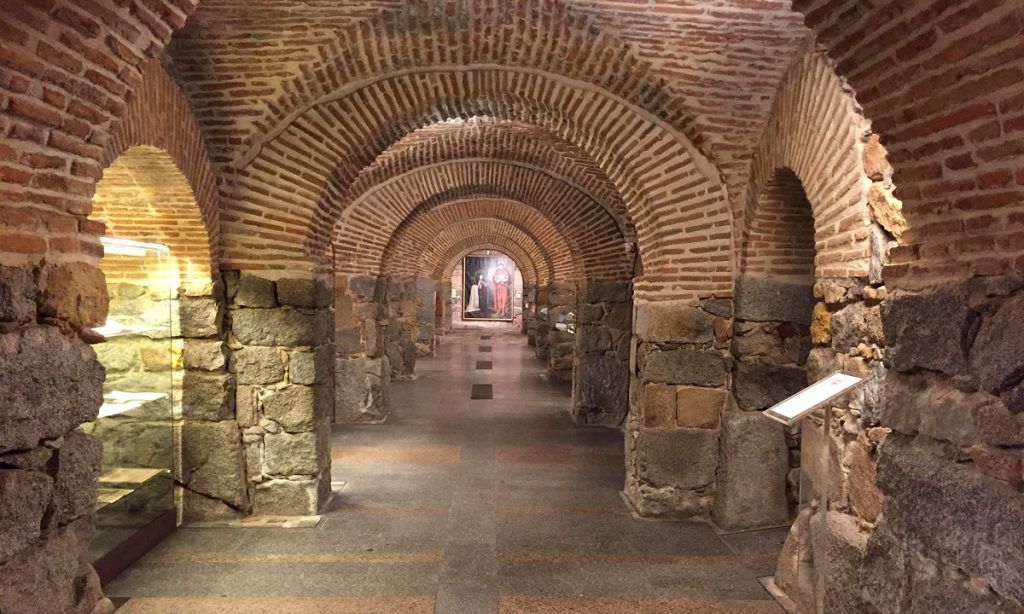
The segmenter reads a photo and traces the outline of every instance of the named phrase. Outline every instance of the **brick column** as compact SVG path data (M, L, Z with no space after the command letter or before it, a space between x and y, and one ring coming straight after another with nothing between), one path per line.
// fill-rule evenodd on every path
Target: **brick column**
M338 423L378 423L386 421L390 414L389 394L390 367L383 351L383 330L381 322L384 309L382 303L387 281L375 276L355 276L349 277L338 275L335 279L335 341L337 348L335 364L335 398L334 421Z
M620 426L629 410L629 365L632 311L631 282L595 283L582 284L579 294L575 343L572 416L575 423L610 426Z
M672 301L638 303L635 308L634 327L634 355L631 361L630 412L626 422L626 498L639 515L652 517L681 517L704 516L709 512L714 498L721 413L729 397L727 383L731 360L728 354L728 335L731 301L711 299L696 305Z
M318 513L330 494L330 460L329 439L333 402L333 370L334 354L329 285L322 280L300 279L269 280L250 274L229 273L226 277L230 307L233 359L238 385L238 423L242 426L246 471L255 515L309 515Z

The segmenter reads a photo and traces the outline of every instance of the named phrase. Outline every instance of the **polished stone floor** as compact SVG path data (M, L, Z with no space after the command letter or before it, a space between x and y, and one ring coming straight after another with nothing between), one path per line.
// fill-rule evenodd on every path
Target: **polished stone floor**
M336 499L316 528L184 528L109 585L108 592L124 613L456 613L532 613L597 612L605 614L688 612L711 613L781 613L756 579L771 574L785 533L778 530L720 536L704 523L660 523L634 520L620 499L623 476L622 433L613 430L573 427L567 415L569 389L546 381L523 336L492 326L482 330L460 330L449 336L434 358L419 361L416 381L393 383L394 417L384 426L336 426L332 441Z

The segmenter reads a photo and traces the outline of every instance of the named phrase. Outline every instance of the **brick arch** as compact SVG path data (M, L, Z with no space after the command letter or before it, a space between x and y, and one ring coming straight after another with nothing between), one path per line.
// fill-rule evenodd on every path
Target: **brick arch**
M451 246L436 259L436 264L432 270L423 270L423 274L429 274L429 278L439 281L450 279L452 272L457 264L464 256L481 249L492 249L500 252L512 258L521 272L526 283L538 284L538 278L536 268L522 248L506 237L498 235L482 235L473 237L468 237Z
M12 50L4 67L11 72L0 87L5 97L5 169L0 175L5 207L20 210L19 216L11 216L1 243L12 261L37 260L45 256L50 262L98 258L98 226L85 222L96 183L102 172L103 148L118 117L124 114L129 98L142 81L140 66L147 57L159 57L172 33L183 25L197 1L156 0L145 8L124 5L106 10L100 18L70 0L57 0L47 3L4 3L0 42ZM47 87L29 88L26 84L35 81ZM57 50L52 43L58 39L64 41ZM111 47L120 49L120 54L111 53Z
M188 101L177 86L168 76L158 61L152 60L142 66L142 80L124 115L117 124L103 152L102 166L107 169L129 150L138 146L149 146L163 150L179 172L186 178L193 196L193 206L198 206L207 239L208 261L216 268L219 253L220 227L217 197L216 172L213 166L200 128L193 114Z
M739 274L788 278L800 281L806 281L815 279L815 229L812 208L800 179L791 169L783 167L776 171L758 196L753 218L749 222L742 253Z
M615 32L599 27L593 18L571 10L568 2L532 0L483 0L472 3L453 3L440 11L426 3L410 3L338 31L336 35L320 46L315 60L301 65L290 80L286 80L275 100L268 102L244 139L238 166L245 166L268 140L275 138L305 112L334 97L344 96L382 74L410 71L426 66L512 66L558 75L602 89L673 127L690 142L702 141L694 121L685 113L683 101L671 94L650 63L639 59L630 45L623 42Z
M92 218L103 223L109 236L163 244L169 246L173 269L177 270L181 282L208 285L213 267L210 237L191 184L167 151L148 145L137 145L124 150L106 169L94 195ZM121 272L120 266L127 264L116 261L103 265L108 278ZM139 275L138 271L122 271L130 275Z
M604 207L617 221L626 240L635 241L635 230L619 194L598 165L582 150L542 128L520 122L500 120L492 117L472 117L466 120L458 119L435 123L413 131L404 136L385 151L354 180L343 200L348 203L374 186L415 168L444 161L468 158L511 160L546 170L579 188Z
M426 67L420 71L384 76L347 97L325 102L292 121L284 132L265 144L257 158L231 180L232 224L236 233L252 236L248 246L272 249L277 263L266 259L251 266L284 266L282 259L295 256L294 236L308 232L304 252L316 254L341 213L334 205L352 178L402 135L428 124L455 117L489 116L541 126L583 149L603 169L622 196L637 230L639 248L645 264L645 275L636 290L668 299L731 293L731 212L717 172L676 130L594 87L531 71L490 67L444 68ZM402 100L402 113L380 106L388 100ZM271 206L288 210L270 215Z
M770 257L758 251L762 249L796 249L792 244L783 245L786 229L779 228L777 233L764 235L771 217L779 212L798 225L792 232L803 233L802 218L794 209L781 213L779 197L800 190L809 204L814 223L815 275L826 278L867 277L869 273L871 249L868 227L872 223L867 194L872 183L864 171L863 158L864 146L870 134L870 123L863 115L850 90L836 74L823 52L808 42L785 76L776 97L769 122L754 153L740 229L742 269L754 262L761 273L768 272ZM797 208L801 205L799 193L785 200ZM788 270L787 266L780 266L774 272Z
M407 217L392 235L384 252L381 270L386 275L400 268L397 263L414 263L427 244L445 229L468 219L492 219L508 222L528 235L545 250L543 257L549 277L561 279L579 279L582 275L582 262L578 253L551 222L531 207L515 201L502 199L473 199L451 201L432 206L420 207Z
M887 287L919 288L969 276L1024 272L1024 217L1019 214L1024 195L1024 64L1018 51L1024 28L1024 7L1019 2L963 3L939 3L923 0L889 3L848 11L846 5L825 0L795 0L793 4L834 62L836 73L847 80L887 150L908 227L884 271Z
M428 208L453 200L484 197L495 197L527 204L549 220L567 240L574 243L583 263L585 274L596 279L621 279L630 277L633 267L622 246L624 241L613 218L587 194L561 179L541 169L499 160L455 160L417 168L374 187L359 198L339 225L334 240L337 270L348 273L375 274L392 235L406 217L419 208Z

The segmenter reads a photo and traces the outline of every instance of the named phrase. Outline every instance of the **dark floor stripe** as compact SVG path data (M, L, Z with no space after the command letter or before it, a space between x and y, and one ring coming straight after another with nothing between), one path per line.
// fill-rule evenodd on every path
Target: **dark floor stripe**
M493 361L477 361L476 366L476 370L489 370L493 369Z
M491 384L473 384L472 386L471 399L493 399L493 388Z
M490 335L483 335L479 338L482 340L489 340L493 337Z
M480 352L492 352L492 346L480 346L479 349Z

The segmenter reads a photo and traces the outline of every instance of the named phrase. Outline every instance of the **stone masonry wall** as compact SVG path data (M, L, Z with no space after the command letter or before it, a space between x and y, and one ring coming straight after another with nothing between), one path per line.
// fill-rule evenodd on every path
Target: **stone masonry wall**
M417 354L416 342L418 335L418 322L417 317L418 301L417 282L413 279L397 279L385 278L384 331L384 351L391 367L390 376L394 379L410 379L414 377Z
M38 607L55 612L90 612L102 595L92 567L80 559L94 533L92 513L97 497L97 482L101 461L101 444L95 439L72 429L95 418L101 405L104 370L86 340L98 340L85 329L102 324L107 314L107 297L99 270L85 265L45 265L36 267L0 267L0 397L0 611L19 613ZM108 601L103 609L97 611L113 611Z
M535 357L547 363L549 357L549 332L550 328L549 313L549 288L546 286L541 286L536 289L535 293L533 323L532 324L535 353Z
M576 316L576 288L574 284L564 283L553 283L548 286L547 301L548 310L547 317L548 331L547 335L548 357L548 373L554 379L567 382L572 381L576 340L574 334L556 327L558 323L566 324Z
M437 288L435 281L423 279L416 279L416 329L415 344L417 356L423 357L435 355L436 317Z
M374 422L385 422L390 414L389 394L390 368L387 356L383 353L383 329L380 322L383 311L384 279L373 276L360 276L346 277L338 274L335 279L335 340L337 351L335 363L335 398L334 421L338 423Z
M332 369L335 355L332 332L329 285L322 280L300 279L269 280L250 274L226 273L230 309L232 362L237 380L237 424L226 420L204 429L203 437L211 438L208 450L225 450L225 454L211 454L202 467L221 480L240 473L246 477L248 498L256 515L309 515L318 513L330 494L330 461L329 438L334 389ZM239 466L235 449L241 442L244 465ZM187 443L190 433L186 431L182 436ZM242 430L240 443L237 429Z
M629 409L629 363L631 342L632 298L630 282L608 283L591 283L581 284L578 299L574 360L573 399L571 414L575 423L608 426L621 425Z
M630 411L625 424L626 468L625 495L629 504L640 516L673 517L703 516L709 513L714 499L721 415L728 399L728 378L732 361L729 355L729 324L732 314L731 300L709 298L698 305L676 301L636 304L633 322L633 347L630 363Z
M733 365L732 376L733 403L723 417L723 428L720 443L717 492L712 518L719 527L728 530L742 530L787 524L797 504L799 491L799 435L796 429L788 432L780 425L763 416L761 412L805 387L808 379L804 368L810 347L809 329L813 304L812 284L759 277L741 277L737 280L732 342Z

